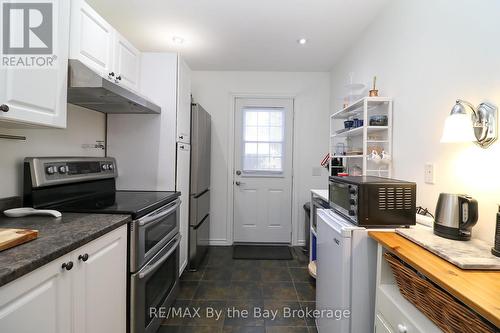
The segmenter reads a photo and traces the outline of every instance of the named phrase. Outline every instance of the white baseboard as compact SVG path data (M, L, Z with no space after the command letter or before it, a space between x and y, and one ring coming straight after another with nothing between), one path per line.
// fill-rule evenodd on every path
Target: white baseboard
M209 240L209 245L212 246L231 246L232 244L232 243L225 239L213 239Z

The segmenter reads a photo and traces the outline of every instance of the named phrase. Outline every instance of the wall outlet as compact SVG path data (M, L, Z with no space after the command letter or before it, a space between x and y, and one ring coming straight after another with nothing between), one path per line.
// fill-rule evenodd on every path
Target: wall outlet
M432 163L426 163L424 167L424 182L428 184L435 184L435 165Z

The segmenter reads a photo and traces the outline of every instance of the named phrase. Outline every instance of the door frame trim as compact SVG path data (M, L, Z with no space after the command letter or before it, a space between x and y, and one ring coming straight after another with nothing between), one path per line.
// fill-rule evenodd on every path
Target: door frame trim
M274 94L250 93L243 93L229 92L230 111L228 118L228 129L227 133L228 137L227 156L228 156L227 183L227 204L226 219L227 223L226 228L226 238L225 242L221 240L211 240L210 245L232 245L234 242L234 188L233 184L234 168L235 127L234 125L236 109L236 98L255 99L292 99L292 154L291 177L291 189L292 193L291 204L291 245L295 247L298 243L297 235L298 229L298 217L297 210L292 209L297 201L297 193L295 193L295 177L294 173L295 157L294 148L296 147L295 138L295 105L296 95L292 94L282 94L278 93Z

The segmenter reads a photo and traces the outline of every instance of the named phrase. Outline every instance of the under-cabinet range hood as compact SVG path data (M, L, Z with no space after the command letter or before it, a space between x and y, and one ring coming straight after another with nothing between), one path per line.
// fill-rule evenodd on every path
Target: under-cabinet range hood
M68 89L67 94L67 102L76 105L86 108L105 113L122 114L161 114L161 108L141 95L103 77L78 60L73 59L69 59Z

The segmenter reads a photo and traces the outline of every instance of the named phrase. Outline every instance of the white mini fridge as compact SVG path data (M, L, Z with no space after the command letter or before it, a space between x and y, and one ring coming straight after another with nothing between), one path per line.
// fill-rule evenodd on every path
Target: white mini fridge
M318 317L316 322L319 333L348 333L373 332L375 300L376 264L376 244L368 235L368 230L362 227L358 227L330 209L317 210L317 277L316 306L318 310L326 310L322 314L333 314L332 318L326 315Z

